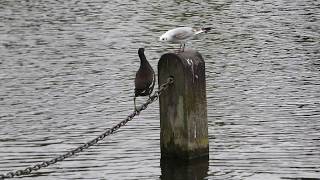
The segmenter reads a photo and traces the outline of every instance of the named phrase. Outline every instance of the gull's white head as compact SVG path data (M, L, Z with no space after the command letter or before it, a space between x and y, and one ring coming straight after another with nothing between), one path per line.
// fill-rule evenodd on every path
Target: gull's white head
M172 38L169 36L168 35L166 32L165 34L161 35L159 39L159 41L171 41Z

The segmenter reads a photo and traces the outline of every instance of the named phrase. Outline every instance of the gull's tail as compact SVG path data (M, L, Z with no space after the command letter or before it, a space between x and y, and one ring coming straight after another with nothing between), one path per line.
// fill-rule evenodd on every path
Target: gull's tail
M208 28L201 28L202 31L206 33L212 29L211 27L206 27Z
M196 31L195 33L196 35L202 33L206 33L212 29L211 27L206 27L208 28L202 28Z

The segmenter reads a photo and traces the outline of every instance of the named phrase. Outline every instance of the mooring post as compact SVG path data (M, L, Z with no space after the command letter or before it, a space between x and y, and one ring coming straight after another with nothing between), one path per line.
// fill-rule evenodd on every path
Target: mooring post
M174 78L174 82L160 97L160 126L161 130L160 134L161 152L161 158L175 158L189 160L199 157L208 156L209 149L208 140L207 106L206 95L205 66L204 60L199 52L192 50L187 50L178 54L173 53L169 53L162 55L158 63L158 80L160 85L166 82L168 77L172 76Z

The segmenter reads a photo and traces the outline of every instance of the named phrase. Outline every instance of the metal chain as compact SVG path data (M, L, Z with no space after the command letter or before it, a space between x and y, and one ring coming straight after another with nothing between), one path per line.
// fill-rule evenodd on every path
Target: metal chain
M94 145L105 138L107 136L114 133L117 130L128 122L130 121L143 110L145 110L148 106L150 104L157 100L162 92L166 90L169 86L169 85L173 83L173 78L169 77L165 83L160 86L159 90L155 91L149 98L146 102L136 109L134 112L127 116L127 118L123 120L92 140L64 154L52 159L48 161L44 161L33 166L28 167L23 170L19 170L12 172L11 172L4 174L0 174L0 180L6 179L7 178L11 178L24 175L27 175L34 171L36 171L42 168L44 168L61 161L83 151L84 150Z

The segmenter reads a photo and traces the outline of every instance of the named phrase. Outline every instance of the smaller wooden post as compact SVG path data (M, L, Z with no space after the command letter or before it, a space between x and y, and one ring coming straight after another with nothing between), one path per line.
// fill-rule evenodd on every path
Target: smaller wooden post
M185 50L187 51L177 54L171 53L163 54L158 63L158 80L160 85L166 82L168 77L172 76L174 79L174 83L169 87L167 91L163 92L160 97L160 126L161 130L160 134L161 152L161 158L176 158L188 160L203 156L208 156L209 147L208 142L207 104L206 97L205 64L201 54L192 50Z

